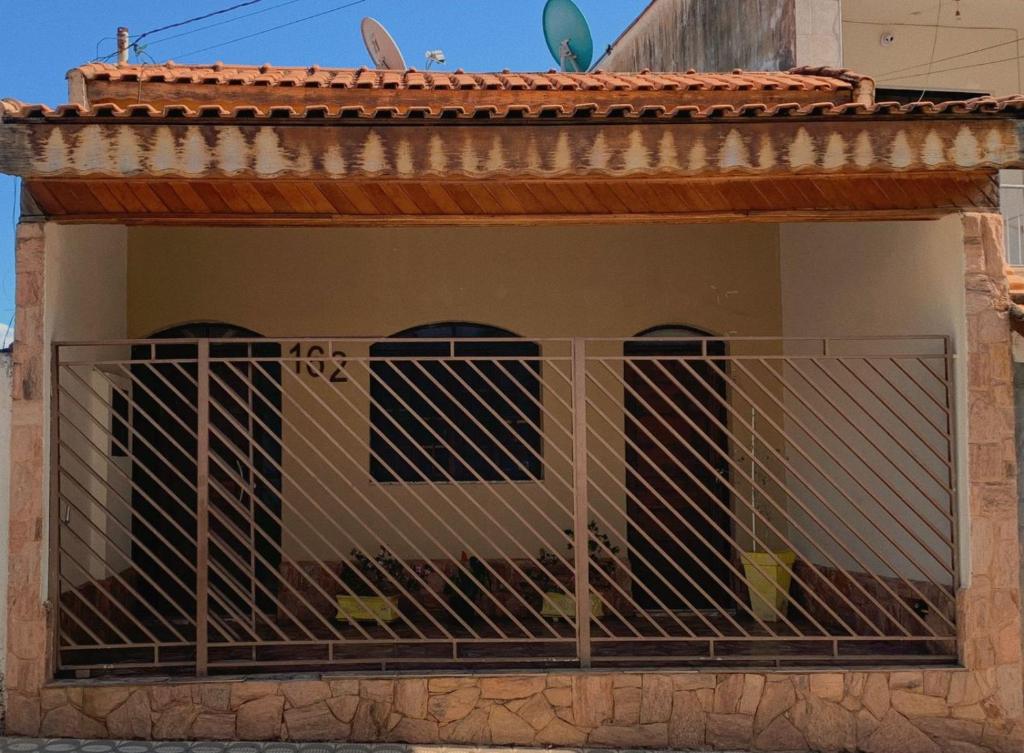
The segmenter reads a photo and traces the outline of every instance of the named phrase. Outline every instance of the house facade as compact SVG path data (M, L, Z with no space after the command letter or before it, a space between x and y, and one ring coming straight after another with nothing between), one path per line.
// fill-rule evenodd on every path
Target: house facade
M1017 750L1024 735L1009 300L995 173L1020 164L1019 99L879 107L871 79L828 68L759 74L482 74L256 67L86 65L69 73L70 104L56 110L4 100L0 169L24 178L13 382L7 722L13 734L134 738L297 739L777 750Z

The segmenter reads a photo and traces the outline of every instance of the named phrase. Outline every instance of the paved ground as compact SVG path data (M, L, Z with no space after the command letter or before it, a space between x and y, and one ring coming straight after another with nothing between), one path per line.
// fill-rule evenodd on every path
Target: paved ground
M409 746L394 744L369 745L365 744L298 743L269 742L265 743L237 742L147 742L97 740L0 738L0 752L5 753L409 753Z
M62 739L33 739L0 737L0 753L415 753L566 753L566 751L523 748L491 747L486 748L391 744L322 743L246 742L152 742ZM593 751L593 753L625 753L622 751Z
M320 743L248 742L152 742L62 739L33 739L0 737L0 753L415 753L565 753L564 750L548 750L531 748L487 747L483 748L393 744ZM593 753L625 753L622 751L593 751Z

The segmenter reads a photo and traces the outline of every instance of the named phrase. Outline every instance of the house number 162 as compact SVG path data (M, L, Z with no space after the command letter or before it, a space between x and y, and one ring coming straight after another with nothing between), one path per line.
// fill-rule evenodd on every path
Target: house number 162
M325 349L318 345L308 345L303 353L303 343L297 343L287 352L295 357L294 366L296 374L301 374L303 365L308 375L315 378L326 374L328 365L324 357L326 353ZM327 378L332 383L347 382L348 378L344 370L347 363L345 351L336 350L331 353L331 364L332 368Z

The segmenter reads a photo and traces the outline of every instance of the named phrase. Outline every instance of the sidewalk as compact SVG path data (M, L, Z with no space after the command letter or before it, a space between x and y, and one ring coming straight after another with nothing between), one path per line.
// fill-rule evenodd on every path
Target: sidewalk
M0 753L408 753L413 750L421 751L426 750L438 753L457 749L440 746L410 746L398 743L386 744L334 743L316 742L294 743L287 742L187 741L136 741L57 739L35 739L7 737L0 737ZM475 749L457 748L464 753ZM501 750L496 748L488 751Z

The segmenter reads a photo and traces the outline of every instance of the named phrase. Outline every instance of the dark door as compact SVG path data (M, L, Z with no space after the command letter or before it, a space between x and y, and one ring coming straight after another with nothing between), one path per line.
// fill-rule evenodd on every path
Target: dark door
M729 570L714 551L730 556L733 544L722 531L729 533L728 494L718 474L725 468L726 439L721 426L725 425L721 363L698 359L682 361L680 357L701 355L701 340L660 340L656 337L681 337L685 329L658 329L650 339L629 341L623 351L628 358L624 363L627 450L628 528L634 599L644 609L687 609L686 601L696 609L732 608L731 601L721 583L729 584ZM708 340L709 355L724 355L724 343ZM643 583L653 595L636 584Z
M280 364L275 359L281 355L279 344L244 340L210 343L209 503L210 609L228 617L250 620L253 608L273 612L281 545L281 485ZM186 613L195 613L194 576L190 567L196 565L196 461L198 420L197 347L194 343L170 343L133 346L133 384L123 413L131 426L133 536L133 563L166 588L167 593ZM195 324L159 332L154 338L179 339L259 337L252 332L221 324ZM177 573L189 589L168 581L167 570ZM163 598L152 588L147 596L157 603Z

